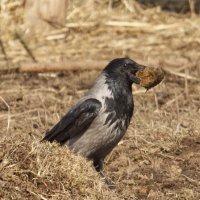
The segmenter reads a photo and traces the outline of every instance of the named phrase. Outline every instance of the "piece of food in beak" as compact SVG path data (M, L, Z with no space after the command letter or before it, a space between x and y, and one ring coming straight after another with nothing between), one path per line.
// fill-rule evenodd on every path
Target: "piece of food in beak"
M154 87L160 83L164 78L164 73L162 69L160 68L146 67L143 71L139 71L136 73L136 77L140 79L140 85L148 90L153 87Z

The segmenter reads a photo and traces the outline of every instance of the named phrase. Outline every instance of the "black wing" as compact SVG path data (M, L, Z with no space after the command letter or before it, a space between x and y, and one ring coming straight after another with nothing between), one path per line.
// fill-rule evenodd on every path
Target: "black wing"
M51 142L56 141L61 144L63 144L69 139L73 137L75 137L84 133L98 114L98 113L101 108L101 104L98 100L94 99L88 99L84 101L83 102L76 105L70 111L64 115L62 119L49 131L48 131L43 139Z

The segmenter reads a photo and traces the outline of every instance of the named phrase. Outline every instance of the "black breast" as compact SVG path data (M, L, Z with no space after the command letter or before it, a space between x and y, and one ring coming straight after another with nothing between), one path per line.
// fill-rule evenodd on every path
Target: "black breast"
M123 124L122 126L122 121L125 121L125 124L126 128L127 128L130 122L131 118L133 114L134 105L133 100L132 93L132 89L129 87L125 87L124 85L120 85L115 82L112 82L112 81L108 83L108 88L112 91L113 97L106 97L105 100L106 108L105 112L109 114L108 115L106 119L105 124L108 124L109 126L116 122L117 119L118 121L118 123L116 123L116 126L122 130L124 129Z

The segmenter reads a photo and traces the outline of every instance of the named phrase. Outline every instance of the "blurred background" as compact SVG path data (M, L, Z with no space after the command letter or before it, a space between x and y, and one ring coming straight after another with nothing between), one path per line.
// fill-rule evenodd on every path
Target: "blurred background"
M47 63L56 62L63 62L71 60L110 60L113 58L125 56L146 61L156 60L157 63L173 66L178 66L187 64L194 65L198 62L199 54L199 19L198 15L200 8L200 1L196 0L183 0L179 1L173 0L105 0L101 1L95 0L80 1L76 0L60 0L56 2L44 0L17 0L13 1L5 0L1 0L0 6L0 20L1 24L0 31L0 53L0 68L10 66L22 62L43 62Z

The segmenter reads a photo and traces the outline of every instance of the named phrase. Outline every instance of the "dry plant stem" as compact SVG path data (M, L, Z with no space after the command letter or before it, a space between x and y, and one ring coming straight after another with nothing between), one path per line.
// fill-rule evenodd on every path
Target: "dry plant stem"
M180 115L179 114L179 100L177 96L177 93L175 91L175 100L176 104L177 118L177 122L179 123L180 116L179 118Z
M10 111L10 107L7 102L3 99L4 98L0 96L0 98L2 101L6 106L8 110L7 117L7 133L8 133L10 125L11 119Z
M125 6L128 11L133 12L136 10L131 6L130 6L128 1L126 0L122 0L122 2Z
M180 73L169 69L169 68L164 67L163 70L166 72L174 75L177 76L190 80L200 81L200 79L189 75L184 73Z
M30 190L27 191L32 194L38 198L38 197L42 199L42 200L46 200L48 199L44 197L40 194L37 194Z
M30 49L27 44L23 39L19 33L17 32L15 33L17 40L18 38L20 42L24 48L27 52L28 54L34 62L38 62L37 61L35 57Z
M166 107L165 108L173 104L173 103L177 101L177 99L181 98L183 95L184 94L181 94L177 96L171 100L170 100L162 107Z
M113 6L113 0L109 0L108 5L108 10L111 11Z
M4 47L3 42L1 39L0 37L0 46L5 59L8 65L8 60L9 62L8 57L6 51Z
M30 110L15 114L11 115L10 112L10 108L9 106L8 123L9 121L8 125L10 125L10 120L12 116L12 118L19 117L24 117L22 116L28 114L32 112L36 112L41 110L43 109L34 109ZM4 115L0 115L0 119L3 119L1 120L6 119L6 116ZM6 103L4 99L0 96L0 99L2 99L2 101ZM9 129L9 126L8 127Z
M155 31L162 31L166 30L166 31L170 29L179 27L179 24L169 24L165 25L161 24L156 26L153 24L148 23L144 22L132 21L133 22L125 21L108 21L103 24L107 26L120 27L128 27L135 28L135 32L136 30L139 31L144 31L148 33L151 33Z
M190 182L192 184L197 185L195 186L200 186L200 182L189 177L183 174L181 175L186 178L186 180Z
M156 110L157 111L159 111L159 106L157 96L155 92L154 96L155 98Z
M65 33L61 33L61 34L54 35L50 35L45 38L48 40L56 40L63 39L67 36L66 35Z
M195 15L195 6L196 0L189 0L190 9L191 13L191 17L194 17Z
M185 93L188 100L189 94L188 83L188 79L185 78ZM188 70L186 68L185 71L186 76L188 76Z

